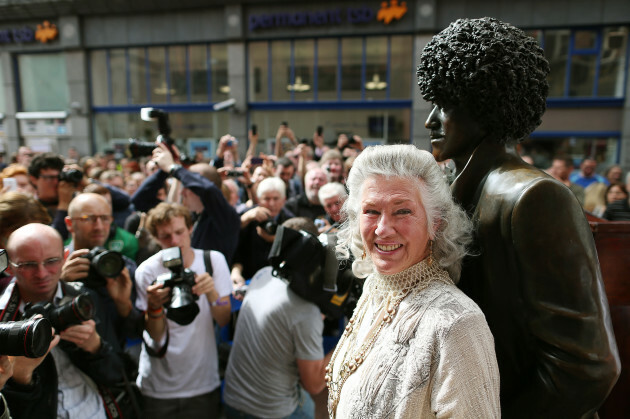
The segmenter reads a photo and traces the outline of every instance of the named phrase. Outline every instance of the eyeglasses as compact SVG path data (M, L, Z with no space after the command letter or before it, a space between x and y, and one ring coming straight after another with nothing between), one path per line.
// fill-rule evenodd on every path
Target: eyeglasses
M52 270L58 268L59 264L63 261L63 257L57 257L53 258L50 258L41 262L22 262L16 263L12 261L9 261L9 264L13 267L25 273L30 273L35 272L38 270L40 263L46 270Z
M97 222L97 220L99 220L103 223L108 223L112 222L114 216L110 215L82 215L80 216L71 218L72 220L77 221L84 223L85 223L89 222L93 224Z
M57 180L59 179L59 175L45 175L41 174L40 176L39 174L39 178L46 180Z

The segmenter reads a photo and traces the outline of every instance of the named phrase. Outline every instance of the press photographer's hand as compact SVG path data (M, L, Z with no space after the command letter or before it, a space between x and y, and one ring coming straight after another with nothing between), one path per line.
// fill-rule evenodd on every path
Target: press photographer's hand
M87 277L90 269L90 262L87 258L83 257L89 253L89 249L80 249L72 252L66 259L62 267L62 271L60 279L67 282L70 282L83 279Z
M71 326L59 333L61 339L74 343L80 348L87 352L94 354L100 349L101 343L101 339L95 328L95 320L87 320L78 325Z

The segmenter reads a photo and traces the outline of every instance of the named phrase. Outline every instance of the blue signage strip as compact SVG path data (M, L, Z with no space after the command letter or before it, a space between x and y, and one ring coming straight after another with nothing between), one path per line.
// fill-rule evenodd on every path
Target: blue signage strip
M0 30L0 44L21 43L29 43L35 41L35 31L31 28L25 26L25 27Z
M400 6L396 0L390 0L389 4L385 1L380 4L380 9L371 8L364 5L356 7L338 8L315 11L285 12L266 14L255 14L249 15L249 30L253 31L265 29L288 27L323 26L350 24L363 24L381 20L386 25L395 20L400 20L407 12L406 2L402 2Z

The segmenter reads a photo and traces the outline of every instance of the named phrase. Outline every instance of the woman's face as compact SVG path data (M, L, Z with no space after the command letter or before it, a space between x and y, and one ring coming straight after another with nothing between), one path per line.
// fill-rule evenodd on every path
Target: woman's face
M341 178L343 170L343 165L341 160L337 159L330 159L322 167L326 172L330 174L331 178L336 179Z
M627 199L628 197L619 186L615 185L610 188L606 195L607 203L611 203L620 200Z
M376 176L367 179L363 185L359 218L360 230L365 249L370 256L376 270L382 274L392 274L400 272L428 257L428 246L429 236L425 209L416 183L408 179L387 179L381 176Z

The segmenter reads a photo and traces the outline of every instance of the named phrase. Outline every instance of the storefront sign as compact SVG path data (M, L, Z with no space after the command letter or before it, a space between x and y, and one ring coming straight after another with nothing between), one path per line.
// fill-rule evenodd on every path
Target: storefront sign
M4 29L0 29L0 44L7 44L30 43L38 41L42 43L46 43L55 39L58 37L58 30L56 26L45 20L42 24L38 24L36 29L26 26L18 28Z
M398 0L383 1L379 10L365 6L330 9L317 11L280 13L252 15L249 16L249 29L251 31L284 27L300 27L314 25L318 26L339 25L347 23L352 24L360 24L381 21L386 25L390 24L393 20L399 20L406 14L407 10L406 2L398 3Z

